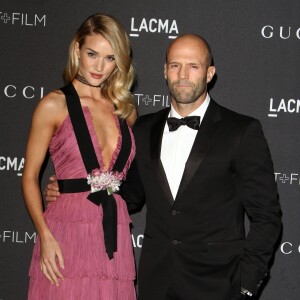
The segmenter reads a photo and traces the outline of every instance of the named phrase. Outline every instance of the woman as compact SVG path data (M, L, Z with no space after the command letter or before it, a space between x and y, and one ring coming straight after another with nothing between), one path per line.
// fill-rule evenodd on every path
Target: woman
M67 86L62 89L51 92L41 100L34 112L27 148L22 184L24 199L38 233L38 238L34 249L29 273L30 281L28 299L80 299L131 300L136 298L134 289L135 269L129 225L130 221L125 202L118 193L119 188L133 159L135 152L135 145L130 127L136 119L136 111L130 89L135 75L131 62L129 40L123 28L117 20L108 15L96 14L91 16L80 26L70 46L68 62L64 75ZM49 205L43 214L38 178L48 147L53 162L61 193L57 201Z

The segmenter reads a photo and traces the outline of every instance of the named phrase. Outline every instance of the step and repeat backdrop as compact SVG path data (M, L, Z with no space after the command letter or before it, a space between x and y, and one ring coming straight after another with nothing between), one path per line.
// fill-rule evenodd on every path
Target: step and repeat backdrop
M300 260L300 140L299 136L300 88L300 0L205 1L197 0L180 1L142 0L75 0L71 1L3 0L0 5L0 192L0 300L26 300L28 281L28 270L32 250L36 237L35 229L28 215L22 198L21 183L25 150L32 112L41 97L50 91L63 86L62 74L66 61L69 44L75 31L86 17L96 12L111 14L121 21L130 36L133 52L134 65L138 74L137 83L133 91L140 116L169 106L170 99L163 75L163 68L166 46L177 36L184 33L195 33L204 36L211 45L217 72L216 80L210 90L211 96L220 104L241 113L256 117L261 121L271 150L283 214L283 231L274 259L270 277L259 297L264 300L299 300ZM132 240L137 265L142 245L145 209L133 216ZM48 178L54 171L50 160L45 162L41 179L41 189L45 187Z

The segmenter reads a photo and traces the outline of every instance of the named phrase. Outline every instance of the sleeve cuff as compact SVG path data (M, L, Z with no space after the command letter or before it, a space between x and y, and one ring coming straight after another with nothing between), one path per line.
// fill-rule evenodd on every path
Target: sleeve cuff
M253 295L251 292L246 289L242 287L241 288L241 294L246 295L249 297L252 297Z

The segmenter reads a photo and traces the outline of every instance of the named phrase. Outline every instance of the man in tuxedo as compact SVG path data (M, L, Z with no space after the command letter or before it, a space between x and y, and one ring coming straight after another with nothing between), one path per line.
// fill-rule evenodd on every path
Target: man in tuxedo
M124 186L134 185L140 177L143 188L147 207L145 232L138 273L139 299L144 300L186 299L191 300L226 300L241 299L256 294L263 279L268 273L270 260L281 229L281 215L272 162L267 143L258 120L231 111L217 104L207 93L207 86L215 74L210 47L204 39L195 35L188 34L180 37L173 41L167 50L164 73L171 96L171 107L139 118L134 127L137 148L136 163L139 176L135 173L134 165L128 176L128 180ZM250 221L250 229L246 238L244 228L244 216L246 211ZM133 199L129 194L124 198Z
M123 192L130 208L138 207L145 197L147 208L145 233L139 265L138 282L140 300L233 300L255 297L263 280L269 272L269 265L281 228L281 214L271 157L260 123L256 119L233 112L217 104L208 94L207 85L213 78L215 71L210 47L202 37L196 35L188 34L179 37L172 42L167 50L164 73L171 95L171 106L158 112L140 117L134 126L137 151L135 160L123 186ZM244 222L245 212L249 218L250 224L249 233L245 235Z

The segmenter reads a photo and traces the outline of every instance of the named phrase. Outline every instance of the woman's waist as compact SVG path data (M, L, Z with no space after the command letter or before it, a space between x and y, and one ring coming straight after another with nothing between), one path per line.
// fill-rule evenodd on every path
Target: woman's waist
M59 187L60 193L77 193L89 191L94 192L102 191L106 191L110 195L114 193L118 193L123 180L124 176L123 172L109 171L103 171L99 169L94 169L89 174L81 176L57 176L57 180Z

